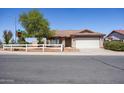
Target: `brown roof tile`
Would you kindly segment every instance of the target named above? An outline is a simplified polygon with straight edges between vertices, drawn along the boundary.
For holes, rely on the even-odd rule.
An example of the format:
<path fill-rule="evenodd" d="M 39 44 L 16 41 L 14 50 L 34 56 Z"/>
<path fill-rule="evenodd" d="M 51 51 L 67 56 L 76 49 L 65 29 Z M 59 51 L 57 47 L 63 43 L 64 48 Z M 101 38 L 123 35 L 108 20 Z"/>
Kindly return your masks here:
<path fill-rule="evenodd" d="M 74 34 L 80 31 L 78 30 L 59 30 L 58 32 L 57 30 L 55 36 L 62 37 L 70 37 L 71 34 Z"/>
<path fill-rule="evenodd" d="M 92 30 L 85 29 L 83 30 L 62 30 L 56 31 L 56 33 L 54 37 L 64 37 L 77 36 L 100 36 L 104 35 L 104 34 L 96 32 L 90 31 Z"/>
<path fill-rule="evenodd" d="M 120 33 L 120 34 L 124 35 L 124 30 L 114 30 L 114 32 Z"/>

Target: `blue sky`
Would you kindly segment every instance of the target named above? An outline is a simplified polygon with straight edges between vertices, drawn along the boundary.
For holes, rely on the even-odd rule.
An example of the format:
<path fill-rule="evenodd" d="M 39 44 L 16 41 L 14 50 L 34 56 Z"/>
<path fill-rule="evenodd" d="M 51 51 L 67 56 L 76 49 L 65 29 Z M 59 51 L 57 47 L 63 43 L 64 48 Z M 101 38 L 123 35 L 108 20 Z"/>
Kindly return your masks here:
<path fill-rule="evenodd" d="M 105 8 L 102 9 L 98 8 L 63 8 L 42 8 L 37 10 L 43 13 L 44 17 L 50 22 L 50 27 L 51 29 L 66 30 L 71 30 L 86 29 L 90 29 L 97 32 L 101 32 L 105 34 L 107 34 L 113 30 L 122 29 L 124 29 L 124 9 L 114 8 L 109 9 Z M 18 21 L 19 15 L 23 12 L 27 12 L 33 9 L 29 8 L 1 8 L 0 11 L 0 39 L 2 39 L 3 31 L 6 30 L 11 30 L 14 34 L 15 26 L 15 18 L 16 16 L 17 29 L 23 29 Z"/>

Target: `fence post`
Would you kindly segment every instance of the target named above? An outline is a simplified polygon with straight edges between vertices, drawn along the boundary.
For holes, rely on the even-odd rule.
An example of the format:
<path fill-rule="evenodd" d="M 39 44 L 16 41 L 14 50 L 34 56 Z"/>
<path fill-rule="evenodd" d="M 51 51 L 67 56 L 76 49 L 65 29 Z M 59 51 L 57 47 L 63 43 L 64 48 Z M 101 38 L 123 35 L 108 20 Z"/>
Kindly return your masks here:
<path fill-rule="evenodd" d="M 44 51 L 44 47 L 45 47 L 43 43 L 43 53 Z"/>
<path fill-rule="evenodd" d="M 4 49 L 4 43 L 3 45 L 3 51 Z"/>
<path fill-rule="evenodd" d="M 63 44 L 61 44 L 61 52 L 63 52 Z"/>
<path fill-rule="evenodd" d="M 27 43 L 26 45 L 26 53 L 27 51 Z"/>
<path fill-rule="evenodd" d="M 12 43 L 11 45 L 11 52 L 12 50 Z"/>

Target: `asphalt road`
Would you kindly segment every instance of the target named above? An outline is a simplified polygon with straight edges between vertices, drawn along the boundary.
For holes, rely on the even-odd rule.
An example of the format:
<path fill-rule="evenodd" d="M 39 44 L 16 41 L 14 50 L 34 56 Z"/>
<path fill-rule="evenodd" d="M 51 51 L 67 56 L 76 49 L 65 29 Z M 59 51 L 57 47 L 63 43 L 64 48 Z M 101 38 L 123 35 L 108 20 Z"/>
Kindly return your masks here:
<path fill-rule="evenodd" d="M 7 83 L 8 84 L 23 84 L 21 83 L 28 84 L 124 84 L 124 56 L 48 56 L 38 55 L 40 56 L 35 55 L 31 56 L 32 55 L 0 55 L 0 83 L 3 84 Z"/>

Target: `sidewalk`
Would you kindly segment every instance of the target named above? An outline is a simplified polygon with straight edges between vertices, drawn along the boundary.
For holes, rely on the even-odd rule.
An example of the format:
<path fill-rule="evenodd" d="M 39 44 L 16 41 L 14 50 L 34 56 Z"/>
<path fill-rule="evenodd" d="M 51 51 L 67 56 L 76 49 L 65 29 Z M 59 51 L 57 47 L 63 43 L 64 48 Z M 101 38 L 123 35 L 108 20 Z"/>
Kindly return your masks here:
<path fill-rule="evenodd" d="M 85 56 L 92 55 L 93 56 L 97 55 L 102 56 L 102 55 L 109 56 L 113 56 L 111 55 L 115 56 L 113 55 L 118 56 L 124 56 L 124 52 L 118 52 L 109 50 L 101 49 L 83 49 L 81 50 L 79 51 L 81 52 L 32 52 L 18 51 L 4 51 L 0 50 L 0 55 L 59 55 L 57 56 L 65 55 L 69 55 L 82 56 L 80 55 Z"/>

